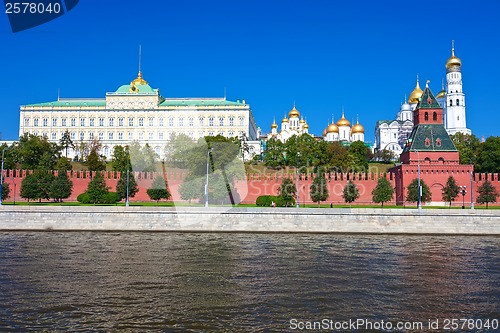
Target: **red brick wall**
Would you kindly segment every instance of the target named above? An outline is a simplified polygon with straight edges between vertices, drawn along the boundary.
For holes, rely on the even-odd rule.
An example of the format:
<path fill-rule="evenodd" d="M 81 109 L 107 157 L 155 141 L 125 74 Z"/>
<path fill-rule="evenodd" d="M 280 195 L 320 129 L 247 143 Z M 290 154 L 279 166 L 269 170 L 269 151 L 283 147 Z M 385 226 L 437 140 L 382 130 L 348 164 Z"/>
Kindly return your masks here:
<path fill-rule="evenodd" d="M 360 197 L 355 203 L 362 204 L 371 204 L 371 192 L 376 185 L 379 177 L 386 177 L 395 188 L 398 194 L 389 204 L 403 203 L 406 196 L 406 188 L 413 179 L 417 177 L 417 165 L 406 165 L 402 164 L 399 172 L 394 168 L 390 170 L 396 173 L 378 174 L 371 173 L 367 174 L 326 174 L 330 196 L 325 203 L 344 203 L 342 196 L 343 189 L 350 179 L 359 187 Z M 421 167 L 421 177 L 431 189 L 433 201 L 442 202 L 441 189 L 451 174 L 456 180 L 458 185 L 467 185 L 467 194 L 464 199 L 466 205 L 470 205 L 470 165 L 441 165 L 438 171 L 435 165 L 422 165 Z M 257 197 L 261 195 L 277 195 L 283 177 L 290 177 L 296 183 L 295 174 L 277 174 L 249 174 L 246 181 L 241 181 L 236 184 L 236 188 L 242 199 L 242 203 L 255 203 Z M 16 170 L 4 170 L 4 181 L 10 184 L 11 191 L 9 201 L 14 201 L 14 191 L 16 201 L 26 201 L 19 196 L 22 179 L 26 176 L 26 171 Z M 72 196 L 65 201 L 76 201 L 77 196 L 85 191 L 90 180 L 90 172 L 84 171 L 80 172 L 69 172 L 70 179 L 74 182 Z M 149 201 L 146 191 L 150 186 L 155 177 L 155 173 L 134 173 L 140 191 L 130 201 Z M 312 174 L 307 175 L 302 174 L 299 183 L 299 203 L 311 203 L 309 188 L 312 182 Z M 186 175 L 182 173 L 167 173 L 169 188 L 173 196 L 172 201 L 182 201 L 177 191 Z M 474 201 L 477 196 L 477 187 L 481 185 L 487 176 L 500 193 L 500 182 L 497 174 L 480 174 L 474 173 L 473 180 Z M 116 185 L 120 176 L 118 172 L 106 172 L 104 176 L 111 191 L 115 191 Z M 460 195 L 453 204 L 462 205 L 462 198 Z"/>

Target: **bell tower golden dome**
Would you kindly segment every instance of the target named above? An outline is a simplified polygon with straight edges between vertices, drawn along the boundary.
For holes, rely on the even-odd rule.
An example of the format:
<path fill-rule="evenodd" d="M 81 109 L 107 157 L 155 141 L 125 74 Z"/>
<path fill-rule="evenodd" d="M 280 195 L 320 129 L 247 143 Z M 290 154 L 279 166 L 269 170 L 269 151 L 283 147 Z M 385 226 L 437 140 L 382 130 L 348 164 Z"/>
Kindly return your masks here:
<path fill-rule="evenodd" d="M 456 57 L 454 53 L 454 41 L 452 41 L 452 54 L 450 58 L 446 61 L 446 68 L 448 72 L 456 67 L 461 67 L 461 63 L 462 65 L 460 58 Z"/>
<path fill-rule="evenodd" d="M 411 93 L 408 99 L 408 102 L 411 104 L 418 103 L 418 102 L 421 97 L 423 93 L 423 90 L 420 88 L 419 83 L 418 74 L 417 76 L 416 85 L 414 89 Z"/>

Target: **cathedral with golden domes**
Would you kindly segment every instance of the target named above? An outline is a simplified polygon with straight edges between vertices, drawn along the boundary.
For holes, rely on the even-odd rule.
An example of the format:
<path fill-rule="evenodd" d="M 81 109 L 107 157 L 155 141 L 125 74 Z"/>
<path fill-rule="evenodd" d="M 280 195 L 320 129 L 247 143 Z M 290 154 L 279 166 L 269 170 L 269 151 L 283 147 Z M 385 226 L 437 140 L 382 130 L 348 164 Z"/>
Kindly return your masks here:
<path fill-rule="evenodd" d="M 454 44 L 452 43 L 451 55 L 445 63 L 446 73 L 446 90 L 443 82 L 441 91 L 436 95 L 436 99 L 443 109 L 443 120 L 445 129 L 450 135 L 459 132 L 466 134 L 471 134 L 471 130 L 466 127 L 465 100 L 465 96 L 463 92 L 461 68 L 462 64 L 461 60 L 455 54 Z M 402 152 L 406 142 L 413 128 L 413 113 L 422 96 L 423 91 L 420 87 L 418 75 L 415 87 L 406 100 L 402 103 L 395 120 L 381 120 L 377 121 L 375 131 L 375 140 L 374 151 L 388 150 L 394 153 L 395 156 L 399 156 Z"/>
<path fill-rule="evenodd" d="M 336 123 L 332 121 L 324 130 L 321 138 L 328 142 L 338 141 L 346 143 L 357 141 L 364 141 L 364 127 L 357 120 L 357 123 L 351 127 L 351 123 L 345 118 L 344 112 L 342 112 L 342 116 Z M 284 142 L 294 135 L 299 136 L 303 134 L 313 135 L 309 133 L 309 126 L 303 117 L 301 118 L 300 113 L 294 105 L 288 114 L 288 119 L 285 115 L 281 123 L 281 128 L 278 132 L 278 125 L 275 120 L 271 126 L 271 133 L 268 134 L 267 139 L 274 138 Z"/>

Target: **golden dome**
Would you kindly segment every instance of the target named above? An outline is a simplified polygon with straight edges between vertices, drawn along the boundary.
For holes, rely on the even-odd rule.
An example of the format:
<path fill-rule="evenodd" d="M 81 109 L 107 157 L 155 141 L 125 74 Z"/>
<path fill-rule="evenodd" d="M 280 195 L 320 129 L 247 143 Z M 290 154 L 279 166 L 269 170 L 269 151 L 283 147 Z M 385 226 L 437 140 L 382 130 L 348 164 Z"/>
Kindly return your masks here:
<path fill-rule="evenodd" d="M 414 89 L 411 93 L 408 100 L 409 104 L 418 103 L 423 93 L 423 92 L 419 85 L 418 76 L 417 78 L 416 85 Z"/>
<path fill-rule="evenodd" d="M 273 129 L 278 127 L 278 125 L 274 122 L 271 126 L 272 129 L 273 127 Z"/>
<path fill-rule="evenodd" d="M 295 105 L 292 110 L 289 112 L 288 117 L 291 118 L 298 118 L 300 117 L 300 113 L 299 112 L 296 108 Z"/>
<path fill-rule="evenodd" d="M 352 127 L 351 132 L 352 134 L 359 133 L 364 133 L 364 127 L 360 124 L 358 123 L 356 124 Z"/>
<path fill-rule="evenodd" d="M 302 124 L 306 123 L 305 122 L 304 118 L 303 120 L 302 118 L 299 123 Z"/>
<path fill-rule="evenodd" d="M 327 132 L 327 128 L 325 128 L 322 133 L 322 137 L 326 137 Z"/>
<path fill-rule="evenodd" d="M 436 95 L 436 99 L 444 98 L 446 94 L 446 92 L 444 89 L 442 90 Z"/>
<path fill-rule="evenodd" d="M 326 131 L 326 133 L 339 133 L 339 130 L 337 125 L 333 123 L 331 124 L 325 129 Z"/>
<path fill-rule="evenodd" d="M 282 119 L 282 123 L 288 123 L 289 121 L 286 117 L 286 116 Z"/>
<path fill-rule="evenodd" d="M 344 113 L 342 113 L 342 117 L 337 121 L 336 125 L 340 127 L 341 126 L 345 126 L 350 127 L 350 122 L 345 118 Z"/>
<path fill-rule="evenodd" d="M 303 127 L 304 129 L 308 129 L 309 127 L 309 126 L 306 122 Z"/>
<path fill-rule="evenodd" d="M 448 69 L 452 67 L 459 67 L 461 66 L 461 62 L 460 58 L 456 57 L 454 54 L 454 47 L 452 47 L 452 55 L 446 62 L 446 68 Z"/>

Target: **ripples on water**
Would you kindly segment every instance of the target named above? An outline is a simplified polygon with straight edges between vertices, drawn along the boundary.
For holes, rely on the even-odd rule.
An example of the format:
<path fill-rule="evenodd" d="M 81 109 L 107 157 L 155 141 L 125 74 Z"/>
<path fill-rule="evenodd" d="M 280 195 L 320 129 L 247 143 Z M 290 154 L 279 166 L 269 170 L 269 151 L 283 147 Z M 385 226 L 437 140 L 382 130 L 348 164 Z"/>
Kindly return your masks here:
<path fill-rule="evenodd" d="M 101 331 L 226 332 L 291 332 L 289 320 L 353 319 L 426 321 L 438 318 L 500 318 L 500 237 L 381 236 L 363 235 L 233 234 L 215 234 L 46 232 L 28 233 L 0 233 L 0 331 L 69 331 L 78 332 Z"/>

